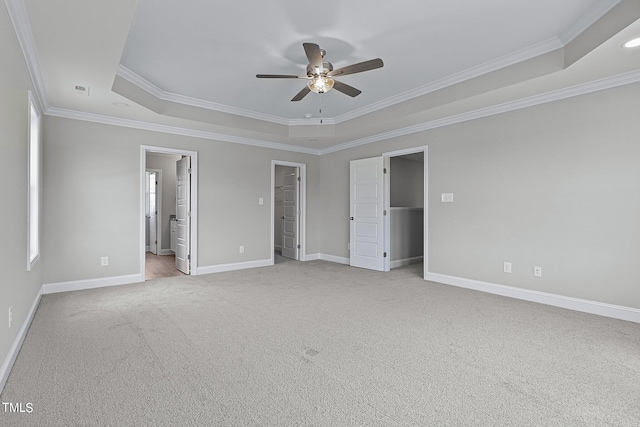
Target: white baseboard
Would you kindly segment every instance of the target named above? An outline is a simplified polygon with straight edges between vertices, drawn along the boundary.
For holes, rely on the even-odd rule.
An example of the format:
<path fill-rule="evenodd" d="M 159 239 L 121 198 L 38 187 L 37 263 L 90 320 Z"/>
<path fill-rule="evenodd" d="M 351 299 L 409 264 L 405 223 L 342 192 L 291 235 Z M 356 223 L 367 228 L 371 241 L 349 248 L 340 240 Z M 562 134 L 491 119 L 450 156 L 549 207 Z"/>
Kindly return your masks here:
<path fill-rule="evenodd" d="M 169 249 L 161 249 L 159 255 L 173 255 L 176 253 L 173 250 Z"/>
<path fill-rule="evenodd" d="M 304 260 L 307 261 L 322 260 L 341 264 L 350 265 L 350 258 L 341 257 L 320 253 L 316 253 L 314 254 L 306 254 Z"/>
<path fill-rule="evenodd" d="M 146 252 L 149 252 L 150 250 L 150 246 L 146 246 L 145 249 Z"/>
<path fill-rule="evenodd" d="M 0 394 L 2 392 L 12 368 L 31 324 L 42 295 L 42 287 L 36 296 L 28 313 L 5 359 L 0 367 Z"/>
<path fill-rule="evenodd" d="M 262 260 L 243 262 L 216 265 L 200 267 L 197 268 L 197 272 L 195 274 L 199 275 L 204 274 L 209 274 L 230 271 L 269 266 L 273 265 L 273 261 L 269 259 Z"/>
<path fill-rule="evenodd" d="M 394 268 L 412 264 L 419 263 L 423 261 L 423 256 L 417 256 L 419 257 L 414 257 L 397 260 L 394 260 L 390 261 L 390 268 Z"/>
<path fill-rule="evenodd" d="M 274 251 L 280 251 L 282 250 L 282 246 L 280 245 L 274 245 Z"/>
<path fill-rule="evenodd" d="M 42 287 L 42 294 L 48 294 L 71 291 L 90 289 L 104 287 L 121 285 L 144 282 L 144 277 L 140 274 L 133 274 L 131 275 L 110 277 L 94 279 L 73 281 L 53 283 L 44 284 Z"/>
<path fill-rule="evenodd" d="M 427 276 L 427 280 L 449 285 L 470 289 L 548 305 L 623 320 L 640 323 L 640 309 L 615 305 L 570 297 L 537 291 L 496 284 L 463 278 L 428 272 Z"/>

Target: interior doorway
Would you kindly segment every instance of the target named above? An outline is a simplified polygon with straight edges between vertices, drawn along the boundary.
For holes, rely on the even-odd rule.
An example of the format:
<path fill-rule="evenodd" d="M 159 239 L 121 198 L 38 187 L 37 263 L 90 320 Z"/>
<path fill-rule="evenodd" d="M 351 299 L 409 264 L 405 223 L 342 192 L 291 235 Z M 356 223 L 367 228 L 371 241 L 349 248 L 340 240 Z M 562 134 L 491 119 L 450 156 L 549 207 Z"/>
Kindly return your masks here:
<path fill-rule="evenodd" d="M 389 213 L 385 217 L 385 250 L 391 255 L 385 259 L 385 272 L 392 268 L 423 262 L 422 277 L 426 280 L 428 272 L 428 146 L 422 146 L 383 154 L 385 167 L 389 173 L 385 174 L 384 198 L 385 202 L 385 210 Z"/>
<path fill-rule="evenodd" d="M 272 161 L 271 185 L 271 193 L 272 231 L 271 235 L 272 259 L 273 264 L 282 262 L 304 260 L 306 251 L 305 239 L 306 221 L 306 165 L 297 163 L 281 161 Z"/>
<path fill-rule="evenodd" d="M 389 184 L 388 230 L 389 234 L 387 245 L 389 254 L 388 261 L 390 269 L 423 262 L 424 246 L 424 152 L 419 152 L 389 157 L 389 166 L 388 170 Z"/>
<path fill-rule="evenodd" d="M 380 157 L 355 160 L 350 162 L 350 237 L 349 242 L 351 266 L 388 272 L 393 267 L 423 262 L 422 276 L 426 279 L 428 270 L 428 152 L 425 146 L 411 149 L 385 153 Z M 392 185 L 392 176 L 396 177 Z"/>
<path fill-rule="evenodd" d="M 140 260 L 142 276 L 147 280 L 164 277 L 171 277 L 186 274 L 196 274 L 197 268 L 196 258 L 197 214 L 197 152 L 159 147 L 141 146 L 141 169 L 142 183 L 141 192 L 142 196 L 141 209 L 143 215 L 141 227 L 141 253 Z"/>

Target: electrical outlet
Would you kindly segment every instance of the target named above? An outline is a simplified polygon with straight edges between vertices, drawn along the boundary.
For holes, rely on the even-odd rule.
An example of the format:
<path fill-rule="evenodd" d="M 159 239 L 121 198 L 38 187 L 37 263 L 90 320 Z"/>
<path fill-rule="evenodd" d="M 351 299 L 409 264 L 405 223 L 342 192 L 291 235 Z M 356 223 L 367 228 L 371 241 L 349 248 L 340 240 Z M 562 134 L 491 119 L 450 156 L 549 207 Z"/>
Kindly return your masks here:
<path fill-rule="evenodd" d="M 509 262 L 504 262 L 504 272 L 507 273 L 511 273 L 512 271 L 512 264 Z"/>
<path fill-rule="evenodd" d="M 8 308 L 8 328 L 11 328 L 12 324 L 13 317 L 12 315 L 12 311 L 13 307 L 12 306 Z"/>
<path fill-rule="evenodd" d="M 245 248 L 244 246 L 240 246 L 239 248 L 239 252 L 240 254 L 244 254 L 245 252 Z"/>
<path fill-rule="evenodd" d="M 263 205 L 264 203 L 264 198 L 259 198 L 259 205 Z"/>
<path fill-rule="evenodd" d="M 101 266 L 108 266 L 109 264 L 109 262 L 108 257 L 104 256 L 106 257 L 101 257 Z"/>
<path fill-rule="evenodd" d="M 537 277 L 542 277 L 542 268 L 538 266 L 535 266 L 534 269 L 534 276 Z"/>
<path fill-rule="evenodd" d="M 441 196 L 441 201 L 444 203 L 453 203 L 453 193 L 442 193 Z"/>

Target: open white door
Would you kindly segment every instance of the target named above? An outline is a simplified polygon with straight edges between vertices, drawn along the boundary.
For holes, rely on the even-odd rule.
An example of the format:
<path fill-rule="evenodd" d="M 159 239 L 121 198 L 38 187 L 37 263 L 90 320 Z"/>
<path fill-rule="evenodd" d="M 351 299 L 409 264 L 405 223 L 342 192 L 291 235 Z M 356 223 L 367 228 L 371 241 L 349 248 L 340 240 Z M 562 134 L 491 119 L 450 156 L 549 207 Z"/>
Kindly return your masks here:
<path fill-rule="evenodd" d="M 186 274 L 190 274 L 190 221 L 191 211 L 190 202 L 190 180 L 191 174 L 190 157 L 184 157 L 176 162 L 177 184 L 177 190 L 176 197 L 177 201 L 176 212 L 177 225 L 176 248 L 176 268 Z"/>
<path fill-rule="evenodd" d="M 299 168 L 293 168 L 292 172 L 285 174 L 283 182 L 283 209 L 284 207 L 283 224 L 282 256 L 298 260 L 299 258 L 299 246 L 298 237 L 299 223 L 298 219 L 299 215 L 299 199 L 298 195 L 299 181 Z"/>
<path fill-rule="evenodd" d="M 384 271 L 384 206 L 384 170 L 383 157 L 365 159 L 350 161 L 350 266 Z"/>
<path fill-rule="evenodd" d="M 149 251 L 153 254 L 157 254 L 157 215 L 158 211 L 157 200 L 157 174 L 154 172 L 147 172 L 148 180 L 148 186 L 149 190 L 148 194 L 149 200 L 149 210 L 148 214 L 149 226 Z"/>

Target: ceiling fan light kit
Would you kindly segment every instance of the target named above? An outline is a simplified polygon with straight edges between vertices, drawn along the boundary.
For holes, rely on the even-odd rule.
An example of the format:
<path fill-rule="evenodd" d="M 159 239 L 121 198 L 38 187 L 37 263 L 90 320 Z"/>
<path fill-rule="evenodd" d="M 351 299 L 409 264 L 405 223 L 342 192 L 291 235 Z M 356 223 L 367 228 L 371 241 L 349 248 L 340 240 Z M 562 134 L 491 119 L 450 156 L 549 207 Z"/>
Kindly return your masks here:
<path fill-rule="evenodd" d="M 361 91 L 351 86 L 333 79 L 334 77 L 358 73 L 383 67 L 383 61 L 379 58 L 374 59 L 351 65 L 335 70 L 330 62 L 324 61 L 325 51 L 321 49 L 317 44 L 311 43 L 303 43 L 303 47 L 309 62 L 306 68 L 307 74 L 302 76 L 290 75 L 260 74 L 255 75 L 258 78 L 280 78 L 303 79 L 309 80 L 307 84 L 291 101 L 299 101 L 312 91 L 319 94 L 323 94 L 334 88 L 340 92 L 352 97 L 358 96 Z"/>
<path fill-rule="evenodd" d="M 332 78 L 320 75 L 314 77 L 309 81 L 307 85 L 311 91 L 315 92 L 320 94 L 325 93 L 332 89 L 334 85 L 334 81 Z"/>

